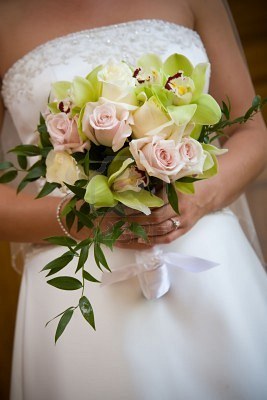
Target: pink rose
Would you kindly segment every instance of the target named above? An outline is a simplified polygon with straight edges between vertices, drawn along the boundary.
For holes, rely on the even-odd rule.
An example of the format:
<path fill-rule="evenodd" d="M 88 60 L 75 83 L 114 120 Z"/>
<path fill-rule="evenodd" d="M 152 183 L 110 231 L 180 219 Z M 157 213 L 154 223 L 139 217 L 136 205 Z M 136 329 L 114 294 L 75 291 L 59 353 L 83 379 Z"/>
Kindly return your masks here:
<path fill-rule="evenodd" d="M 129 146 L 138 168 L 147 172 L 149 176 L 154 176 L 168 183 L 174 180 L 175 177 L 185 164 L 181 159 L 177 145 L 174 140 L 165 140 L 158 136 L 151 136 L 133 140 L 132 140 Z"/>
<path fill-rule="evenodd" d="M 115 152 L 122 148 L 127 138 L 131 135 L 132 131 L 130 124 L 133 123 L 132 116 L 130 112 L 131 109 L 135 109 L 136 107 L 126 104 L 112 103 L 102 98 L 100 101 L 93 103 L 91 102 L 86 105 L 84 112 L 82 123 L 82 127 L 83 131 L 89 139 L 97 145 L 103 145 L 108 147 L 112 147 L 113 151 Z"/>
<path fill-rule="evenodd" d="M 66 113 L 62 112 L 57 114 L 49 114 L 46 118 L 46 124 L 48 132 L 49 132 L 51 141 L 55 150 L 60 151 L 68 150 L 71 152 L 81 152 L 85 150 L 90 148 L 90 142 L 88 141 L 83 142 L 78 132 L 77 123 L 77 118 L 69 119 Z"/>
<path fill-rule="evenodd" d="M 181 161 L 184 163 L 184 167 L 180 170 L 175 179 L 179 179 L 185 176 L 199 174 L 203 173 L 203 169 L 206 156 L 203 150 L 202 146 L 198 141 L 194 139 L 189 137 L 190 138 L 184 138 L 178 145 L 179 153 Z"/>

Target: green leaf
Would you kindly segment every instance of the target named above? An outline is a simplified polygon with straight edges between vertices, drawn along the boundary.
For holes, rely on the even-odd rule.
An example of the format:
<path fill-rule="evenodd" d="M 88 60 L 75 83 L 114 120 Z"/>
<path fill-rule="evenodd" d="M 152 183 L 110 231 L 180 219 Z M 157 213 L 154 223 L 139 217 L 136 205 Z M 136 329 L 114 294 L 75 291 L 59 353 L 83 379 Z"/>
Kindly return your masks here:
<path fill-rule="evenodd" d="M 75 248 L 74 250 L 77 251 L 88 245 L 92 243 L 93 239 L 92 238 L 88 238 L 84 240 L 78 243 L 78 244 Z"/>
<path fill-rule="evenodd" d="M 225 116 L 227 120 L 228 119 L 230 118 L 230 111 L 228 107 L 224 101 L 222 101 L 222 112 Z"/>
<path fill-rule="evenodd" d="M 77 279 L 72 277 L 66 276 L 60 276 L 62 277 L 57 277 L 47 281 L 48 284 L 62 290 L 76 290 L 82 288 L 82 283 Z"/>
<path fill-rule="evenodd" d="M 90 216 L 88 215 L 86 215 L 81 212 L 77 210 L 73 210 L 74 214 L 78 217 L 78 219 L 82 224 L 82 225 L 87 227 L 91 229 L 95 226 L 94 225 L 92 221 Z"/>
<path fill-rule="evenodd" d="M 36 156 L 41 154 L 41 150 L 38 146 L 30 145 L 20 145 L 8 151 L 11 152 L 18 154 L 16 155 L 31 156 Z"/>
<path fill-rule="evenodd" d="M 71 211 L 66 215 L 65 222 L 66 220 L 66 225 L 69 231 L 70 231 L 74 223 L 75 219 L 75 213 L 72 211 Z"/>
<path fill-rule="evenodd" d="M 91 282 L 100 283 L 101 283 L 100 281 L 95 278 L 85 270 L 83 270 L 83 278 Z"/>
<path fill-rule="evenodd" d="M 61 256 L 53 260 L 47 264 L 46 265 L 41 271 L 54 269 L 55 268 L 60 268 L 62 269 L 64 267 L 73 259 L 74 255 L 69 252 L 68 252 L 66 253 L 65 253 Z"/>
<path fill-rule="evenodd" d="M 20 183 L 17 188 L 17 194 L 21 192 L 31 181 L 26 181 L 28 180 L 23 179 Z"/>
<path fill-rule="evenodd" d="M 252 102 L 252 106 L 255 108 L 259 107 L 261 104 L 261 96 L 257 95 L 256 95 L 253 100 Z"/>
<path fill-rule="evenodd" d="M 83 199 L 85 195 L 86 191 L 86 190 L 77 186 L 68 184 L 64 182 L 65 185 L 77 196 L 81 199 Z"/>
<path fill-rule="evenodd" d="M 7 172 L 2 175 L 1 175 L 0 179 L 0 183 L 6 183 L 10 182 L 16 178 L 18 173 L 16 170 L 12 170 Z"/>
<path fill-rule="evenodd" d="M 141 237 L 142 239 L 146 240 L 148 239 L 147 234 L 145 230 L 140 224 L 134 222 L 130 224 L 128 228 L 130 230 L 137 236 Z"/>
<path fill-rule="evenodd" d="M 82 314 L 86 320 L 92 327 L 95 331 L 95 325 L 93 309 L 89 301 L 86 296 L 82 296 L 79 301 L 79 307 L 81 311 Z"/>
<path fill-rule="evenodd" d="M 35 166 L 34 166 L 30 169 L 28 173 L 24 178 L 24 180 L 30 180 L 34 179 L 39 178 L 46 175 L 46 168 L 45 164 L 39 164 Z"/>
<path fill-rule="evenodd" d="M 18 155 L 17 158 L 19 165 L 23 170 L 26 170 L 27 168 L 27 160 L 26 156 Z"/>
<path fill-rule="evenodd" d="M 88 150 L 84 159 L 84 171 L 87 176 L 89 176 L 90 159 L 89 152 Z"/>
<path fill-rule="evenodd" d="M 66 327 L 70 321 L 72 317 L 74 311 L 75 310 L 71 308 L 71 309 L 66 310 L 63 314 L 59 321 L 56 332 L 55 337 L 55 344 L 57 341 L 64 331 Z"/>
<path fill-rule="evenodd" d="M 89 204 L 85 202 L 84 202 L 80 208 L 79 211 L 86 215 L 89 215 L 89 213 L 91 217 L 91 208 Z"/>
<path fill-rule="evenodd" d="M 116 222 L 114 226 L 113 227 L 112 232 L 112 236 L 113 236 L 117 239 L 123 232 L 123 230 L 121 229 L 124 225 L 125 223 L 126 222 L 122 220 L 117 222 Z"/>
<path fill-rule="evenodd" d="M 166 189 L 168 200 L 174 211 L 178 214 L 180 214 L 179 210 L 178 197 L 177 193 L 173 184 L 171 183 L 169 184 L 167 184 Z"/>
<path fill-rule="evenodd" d="M 39 193 L 36 197 L 36 199 L 41 198 L 46 196 L 56 189 L 57 188 L 61 186 L 57 183 L 54 183 L 46 182 L 43 187 Z"/>
<path fill-rule="evenodd" d="M 82 267 L 83 269 L 84 265 L 88 258 L 89 249 L 89 245 L 87 245 L 81 249 L 79 259 L 77 268 L 75 272 L 76 274 Z"/>
<path fill-rule="evenodd" d="M 0 165 L 0 170 L 3 170 L 8 169 L 14 167 L 14 166 L 11 162 L 5 161 L 6 162 L 1 162 Z"/>
<path fill-rule="evenodd" d="M 52 145 L 50 140 L 50 136 L 48 132 L 46 130 L 46 125 L 41 125 L 39 129 L 40 137 L 41 144 L 43 148 L 44 148 L 48 147 L 52 149 L 53 146 Z M 40 128 L 43 127 L 42 129 Z"/>
<path fill-rule="evenodd" d="M 180 182 L 176 182 L 174 183 L 176 190 L 177 190 L 184 194 L 194 194 L 194 192 L 195 192 L 193 183 L 186 183 Z"/>
<path fill-rule="evenodd" d="M 62 312 L 54 317 L 45 324 L 45 327 L 51 322 L 63 314 L 68 310 L 73 309 L 74 311 L 75 307 L 69 307 L 68 309 Z"/>
<path fill-rule="evenodd" d="M 80 187 L 82 188 L 88 184 L 88 180 L 86 179 L 80 179 L 76 181 L 75 180 L 75 185 L 76 187 Z"/>
<path fill-rule="evenodd" d="M 61 212 L 61 216 L 65 216 L 69 213 L 72 212 L 76 205 L 77 199 L 74 195 L 67 203 L 64 207 Z"/>
<path fill-rule="evenodd" d="M 65 246 L 69 247 L 77 245 L 77 241 L 71 238 L 66 236 L 52 236 L 54 237 L 50 237 L 43 239 L 45 240 L 52 244 L 63 246 Z"/>
<path fill-rule="evenodd" d="M 99 244 L 97 243 L 95 243 L 94 246 L 94 255 L 97 266 L 101 269 L 100 266 L 100 264 L 104 266 L 104 268 L 105 268 L 110 271 L 110 269 L 107 262 L 104 254 Z"/>

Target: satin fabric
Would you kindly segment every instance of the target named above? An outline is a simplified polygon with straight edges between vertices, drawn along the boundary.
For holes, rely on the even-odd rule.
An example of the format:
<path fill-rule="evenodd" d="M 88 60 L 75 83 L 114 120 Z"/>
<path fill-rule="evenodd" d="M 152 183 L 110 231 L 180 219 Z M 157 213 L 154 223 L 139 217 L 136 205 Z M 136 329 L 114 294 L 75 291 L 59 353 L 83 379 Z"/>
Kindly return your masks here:
<path fill-rule="evenodd" d="M 53 341 L 56 325 L 56 320 L 44 328 L 47 321 L 70 306 L 77 304 L 80 293 L 60 291 L 46 284 L 43 274 L 38 273 L 45 264 L 62 254 L 62 248 L 50 246 L 32 246 L 26 257 L 18 308 L 14 348 L 11 393 L 11 400 L 102 400 L 108 398 L 112 400 L 178 400 L 227 400 L 231 399 L 262 400 L 267 397 L 267 385 L 265 377 L 267 368 L 267 287 L 266 274 L 245 236 L 234 214 L 222 211 L 203 217 L 187 234 L 171 243 L 161 247 L 164 253 L 173 252 L 212 260 L 220 265 L 198 275 L 174 268 L 169 270 L 171 287 L 167 294 L 155 300 L 147 300 L 142 294 L 137 277 L 107 286 L 89 283 L 85 289 L 95 311 L 96 333 L 92 330 L 79 312 L 75 313 L 66 331 L 55 346 Z M 158 20 L 142 20 L 75 33 L 46 43 L 23 57 L 8 71 L 3 82 L 3 97 L 22 143 L 35 143 L 37 139 L 35 131 L 40 112 L 45 106 L 52 81 L 72 79 L 76 75 L 86 75 L 91 68 L 113 57 L 133 62 L 144 52 L 156 52 L 164 58 L 174 52 L 180 52 L 190 58 L 194 64 L 208 60 L 204 46 L 198 34 L 188 28 Z M 116 249 L 105 252 L 111 268 L 115 270 L 135 262 L 135 251 Z M 88 270 L 97 277 L 101 277 L 90 254 Z M 67 273 L 74 274 L 75 264 L 68 265 Z"/>

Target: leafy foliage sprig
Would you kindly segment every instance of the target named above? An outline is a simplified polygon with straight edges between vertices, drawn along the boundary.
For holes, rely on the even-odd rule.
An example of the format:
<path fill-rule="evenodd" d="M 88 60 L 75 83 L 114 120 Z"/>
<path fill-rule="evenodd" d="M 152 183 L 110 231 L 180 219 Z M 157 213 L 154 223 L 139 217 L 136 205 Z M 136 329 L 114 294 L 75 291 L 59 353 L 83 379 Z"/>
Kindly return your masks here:
<path fill-rule="evenodd" d="M 92 231 L 88 238 L 79 242 L 75 239 L 64 236 L 56 236 L 45 239 L 51 244 L 64 247 L 66 251 L 59 257 L 45 265 L 42 271 L 47 272 L 46 276 L 48 284 L 61 290 L 82 290 L 78 303 L 68 308 L 47 322 L 46 326 L 55 319 L 59 318 L 55 336 L 55 343 L 60 338 L 70 321 L 76 309 L 79 309 L 81 313 L 90 326 L 95 330 L 95 319 L 92 305 L 84 293 L 86 281 L 94 284 L 101 283 L 86 268 L 90 250 L 93 250 L 95 263 L 100 270 L 106 269 L 110 271 L 102 246 L 113 249 L 115 243 L 124 232 L 129 231 L 147 241 L 147 235 L 142 226 L 136 223 L 129 224 L 123 208 L 120 204 L 112 208 L 95 208 L 84 201 L 85 190 L 88 180 L 75 181 L 75 185 L 64 184 L 72 194 L 72 198 L 68 202 L 63 209 L 61 215 L 66 221 L 67 228 L 71 230 L 76 221 L 77 232 L 85 227 Z M 20 171 L 26 174 L 18 186 L 17 193 L 21 191 L 30 183 L 46 177 L 46 156 L 53 149 L 44 119 L 41 114 L 38 129 L 40 141 L 38 145 L 19 145 L 9 151 L 16 154 L 19 167 L 8 161 L 0 163 L 0 171 L 5 171 L 0 177 L 0 183 L 8 183 L 15 179 Z M 224 134 L 223 129 L 236 124 L 243 124 L 250 119 L 267 103 L 267 99 L 256 96 L 253 101 L 251 106 L 244 115 L 231 120 L 230 116 L 231 110 L 230 102 L 222 102 L 222 116 L 219 122 L 213 125 L 203 125 L 198 141 L 207 145 Z M 179 213 L 177 189 L 174 183 L 166 184 L 166 191 L 169 202 L 175 212 Z M 75 153 L 74 156 L 77 162 L 82 166 L 87 176 L 90 170 L 99 167 L 90 165 L 89 152 L 84 153 Z M 107 213 L 112 211 L 120 215 L 120 221 L 116 222 L 107 232 L 102 231 L 101 224 Z M 61 185 L 57 183 L 46 182 L 36 198 L 41 198 L 48 195 Z M 75 277 L 66 275 L 53 277 L 63 271 L 76 258 L 74 275 L 79 275 L 79 279 Z M 191 184 L 202 178 L 196 177 L 185 177 L 179 179 L 179 183 Z M 32 166 L 28 167 L 28 157 L 37 157 L 38 159 Z M 78 202 L 83 204 L 78 208 Z"/>

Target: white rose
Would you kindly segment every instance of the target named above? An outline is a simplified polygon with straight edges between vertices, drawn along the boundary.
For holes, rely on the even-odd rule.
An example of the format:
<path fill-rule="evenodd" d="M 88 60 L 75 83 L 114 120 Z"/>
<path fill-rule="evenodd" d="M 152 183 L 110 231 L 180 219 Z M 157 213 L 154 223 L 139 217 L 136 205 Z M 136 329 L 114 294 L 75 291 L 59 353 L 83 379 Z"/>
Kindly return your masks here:
<path fill-rule="evenodd" d="M 151 135 L 160 135 L 164 137 L 168 137 L 171 133 L 173 129 L 173 122 L 160 108 L 154 101 L 153 97 L 152 97 L 147 101 L 133 113 L 133 117 L 134 123 L 132 127 L 133 133 L 133 137 L 140 138 Z"/>
<path fill-rule="evenodd" d="M 102 89 L 102 96 L 110 100 L 127 102 L 131 104 L 136 104 L 136 99 L 133 90 L 135 86 L 135 80 L 133 77 L 133 73 L 127 64 L 123 62 L 118 62 L 110 61 L 99 71 L 97 76 L 99 81 L 101 81 L 103 86 Z"/>
<path fill-rule="evenodd" d="M 54 182 L 59 183 L 63 186 L 65 182 L 72 185 L 79 179 L 88 179 L 84 172 L 81 166 L 77 165 L 76 161 L 69 153 L 62 151 L 57 151 L 51 150 L 48 154 L 46 160 L 47 171 L 46 176 L 46 180 L 49 182 Z"/>

